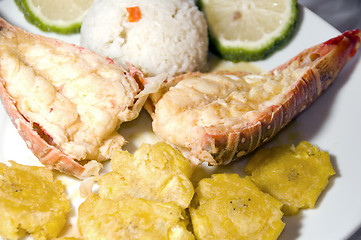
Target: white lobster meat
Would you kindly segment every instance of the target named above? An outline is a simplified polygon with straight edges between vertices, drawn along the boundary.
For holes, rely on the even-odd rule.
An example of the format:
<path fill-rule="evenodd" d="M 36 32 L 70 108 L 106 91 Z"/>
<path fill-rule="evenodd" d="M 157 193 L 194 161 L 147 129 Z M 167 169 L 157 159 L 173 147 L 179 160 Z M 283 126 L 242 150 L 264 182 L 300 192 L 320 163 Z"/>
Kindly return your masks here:
<path fill-rule="evenodd" d="M 190 73 L 176 77 L 167 84 L 157 94 L 153 94 L 145 106 L 153 119 L 153 131 L 167 142 L 176 146 L 184 151 L 195 164 L 205 161 L 212 165 L 225 164 L 252 151 L 262 144 L 270 139 L 296 116 L 318 98 L 321 94 L 335 79 L 342 68 L 358 49 L 360 42 L 360 29 L 346 32 L 339 36 L 305 50 L 291 60 L 269 72 L 254 74 L 240 72 Z"/>
<path fill-rule="evenodd" d="M 102 161 L 109 158 L 114 148 L 120 148 L 125 142 L 124 138 L 118 134 L 117 130 L 122 122 L 129 121 L 137 117 L 148 95 L 137 98 L 142 89 L 142 73 L 133 69 L 129 72 L 108 58 L 103 57 L 83 48 L 57 40 L 29 33 L 8 23 L 0 17 L 0 95 L 5 108 L 17 129 L 28 146 L 44 165 L 80 177 L 85 167 L 78 162 L 84 160 L 93 160 Z"/>

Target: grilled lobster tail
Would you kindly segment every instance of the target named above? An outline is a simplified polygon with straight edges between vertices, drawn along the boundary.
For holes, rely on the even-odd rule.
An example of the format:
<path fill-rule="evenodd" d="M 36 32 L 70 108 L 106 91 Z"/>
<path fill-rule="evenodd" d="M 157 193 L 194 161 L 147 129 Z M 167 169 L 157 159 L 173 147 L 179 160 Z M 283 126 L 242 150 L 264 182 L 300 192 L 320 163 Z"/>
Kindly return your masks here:
<path fill-rule="evenodd" d="M 299 79 L 292 85 L 279 104 L 270 106 L 264 110 L 260 116 L 256 119 L 240 129 L 236 129 L 223 135 L 221 134 L 210 135 L 206 137 L 208 141 L 211 141 L 220 151 L 212 155 L 218 164 L 227 164 L 233 159 L 235 154 L 239 157 L 249 153 L 274 136 L 298 114 L 308 107 L 312 103 L 330 86 L 346 63 L 354 56 L 360 44 L 360 29 L 351 31 L 347 31 L 342 34 L 323 43 L 305 50 L 289 61 L 273 70 L 273 73 L 284 71 L 296 62 L 300 70 L 295 77 Z"/>
<path fill-rule="evenodd" d="M 233 72 L 227 71 L 204 73 L 190 73 L 171 79 L 155 94 L 150 97 L 152 105 L 147 103 L 146 107 L 153 119 L 153 131 L 166 141 L 178 147 L 196 164 L 205 161 L 212 165 L 226 164 L 237 158 L 249 153 L 274 136 L 299 113 L 305 109 L 320 96 L 323 91 L 329 87 L 348 60 L 354 56 L 360 44 L 360 30 L 348 31 L 337 37 L 305 50 L 284 64 L 271 71 L 256 74 L 241 72 Z"/>

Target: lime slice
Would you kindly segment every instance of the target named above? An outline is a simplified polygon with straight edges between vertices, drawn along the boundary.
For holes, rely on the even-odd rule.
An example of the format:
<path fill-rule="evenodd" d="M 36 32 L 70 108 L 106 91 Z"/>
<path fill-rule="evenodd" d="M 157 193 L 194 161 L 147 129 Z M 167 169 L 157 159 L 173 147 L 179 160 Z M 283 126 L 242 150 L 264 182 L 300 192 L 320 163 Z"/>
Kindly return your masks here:
<path fill-rule="evenodd" d="M 76 33 L 80 32 L 81 23 L 83 18 L 88 10 L 92 4 L 94 0 L 15 0 L 16 3 L 19 9 L 23 12 L 25 17 L 28 21 L 42 30 L 48 32 L 53 32 L 65 34 L 69 34 Z"/>
<path fill-rule="evenodd" d="M 211 48 L 217 54 L 223 58 L 235 62 L 242 61 L 247 61 L 263 59 L 273 52 L 290 39 L 295 29 L 298 16 L 297 0 L 199 0 L 198 5 L 205 15 L 208 23 Z"/>

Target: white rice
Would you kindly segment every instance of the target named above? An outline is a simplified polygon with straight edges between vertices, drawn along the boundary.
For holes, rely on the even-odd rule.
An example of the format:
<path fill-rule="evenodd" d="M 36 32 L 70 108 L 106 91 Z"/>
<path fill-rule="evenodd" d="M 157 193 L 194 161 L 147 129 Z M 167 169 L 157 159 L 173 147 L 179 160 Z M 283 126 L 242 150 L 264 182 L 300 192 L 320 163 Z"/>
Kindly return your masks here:
<path fill-rule="evenodd" d="M 199 70 L 206 64 L 208 48 L 207 25 L 203 13 L 199 11 L 195 5 L 193 0 L 97 0 L 92 6 L 83 20 L 81 31 L 81 45 L 95 52 L 108 57 L 125 66 L 130 63 L 150 76 L 154 76 L 162 73 L 166 73 L 170 75 Z M 126 7 L 139 6 L 142 16 L 139 22 L 129 22 Z"/>

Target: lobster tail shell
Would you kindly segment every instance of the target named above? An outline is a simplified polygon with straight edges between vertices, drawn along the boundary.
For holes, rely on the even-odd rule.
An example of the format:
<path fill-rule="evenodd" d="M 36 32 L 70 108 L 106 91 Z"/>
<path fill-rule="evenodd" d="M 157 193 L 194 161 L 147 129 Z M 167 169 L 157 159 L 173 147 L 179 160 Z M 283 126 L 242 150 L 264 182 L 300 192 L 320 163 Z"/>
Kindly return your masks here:
<path fill-rule="evenodd" d="M 209 163 L 213 165 L 220 164 L 227 164 L 232 161 L 235 157 L 240 157 L 253 151 L 259 146 L 273 137 L 298 114 L 314 102 L 322 93 L 326 89 L 330 86 L 346 63 L 354 56 L 360 44 L 360 30 L 357 29 L 352 31 L 347 31 L 342 34 L 323 43 L 312 47 L 303 51 L 298 55 L 289 61 L 273 70 L 272 73 L 283 71 L 290 67 L 296 61 L 299 67 L 304 70 L 297 73 L 297 80 L 286 94 L 281 98 L 283 99 L 279 104 L 270 106 L 263 110 L 256 119 L 250 122 L 240 129 L 234 129 L 223 134 L 208 134 L 203 144 L 202 148 L 207 149 L 210 144 L 220 150 L 212 154 L 215 161 Z"/>
<path fill-rule="evenodd" d="M 86 168 L 62 152 L 56 147 L 49 144 L 42 135 L 35 123 L 32 123 L 22 116 L 18 110 L 15 105 L 15 101 L 8 93 L 4 87 L 3 82 L 1 82 L 0 87 L 0 94 L 4 107 L 10 118 L 12 122 L 16 128 L 20 136 L 24 139 L 27 146 L 39 160 L 42 163 L 50 169 L 54 168 L 58 170 L 71 175 L 80 176 Z"/>
<path fill-rule="evenodd" d="M 39 160 L 42 163 L 47 167 L 51 169 L 57 169 L 68 174 L 80 177 L 85 169 L 85 167 L 80 164 L 54 146 L 49 143 L 51 140 L 41 128 L 27 119 L 21 114 L 16 106 L 16 100 L 11 97 L 5 87 L 5 80 L 0 77 L 0 97 L 4 107 L 12 122 L 16 128 L 20 136 L 24 139 L 27 146 Z M 21 29 L 11 25 L 1 18 L 0 19 L 0 37 L 2 33 L 2 31 L 7 32 L 7 31 L 11 32 L 22 31 Z"/>
<path fill-rule="evenodd" d="M 55 169 L 80 178 L 84 178 L 86 174 L 90 174 L 91 165 L 84 164 L 90 160 L 103 161 L 109 158 L 113 149 L 124 146 L 125 140 L 117 131 L 121 123 L 132 120 L 137 117 L 147 97 L 146 93 L 141 97 L 137 96 L 145 86 L 141 84 L 142 73 L 133 67 L 130 72 L 110 59 L 78 46 L 55 39 L 33 34 L 10 24 L 0 17 L 0 97 L 7 112 L 18 132 L 28 147 L 43 165 L 51 169 Z"/>

